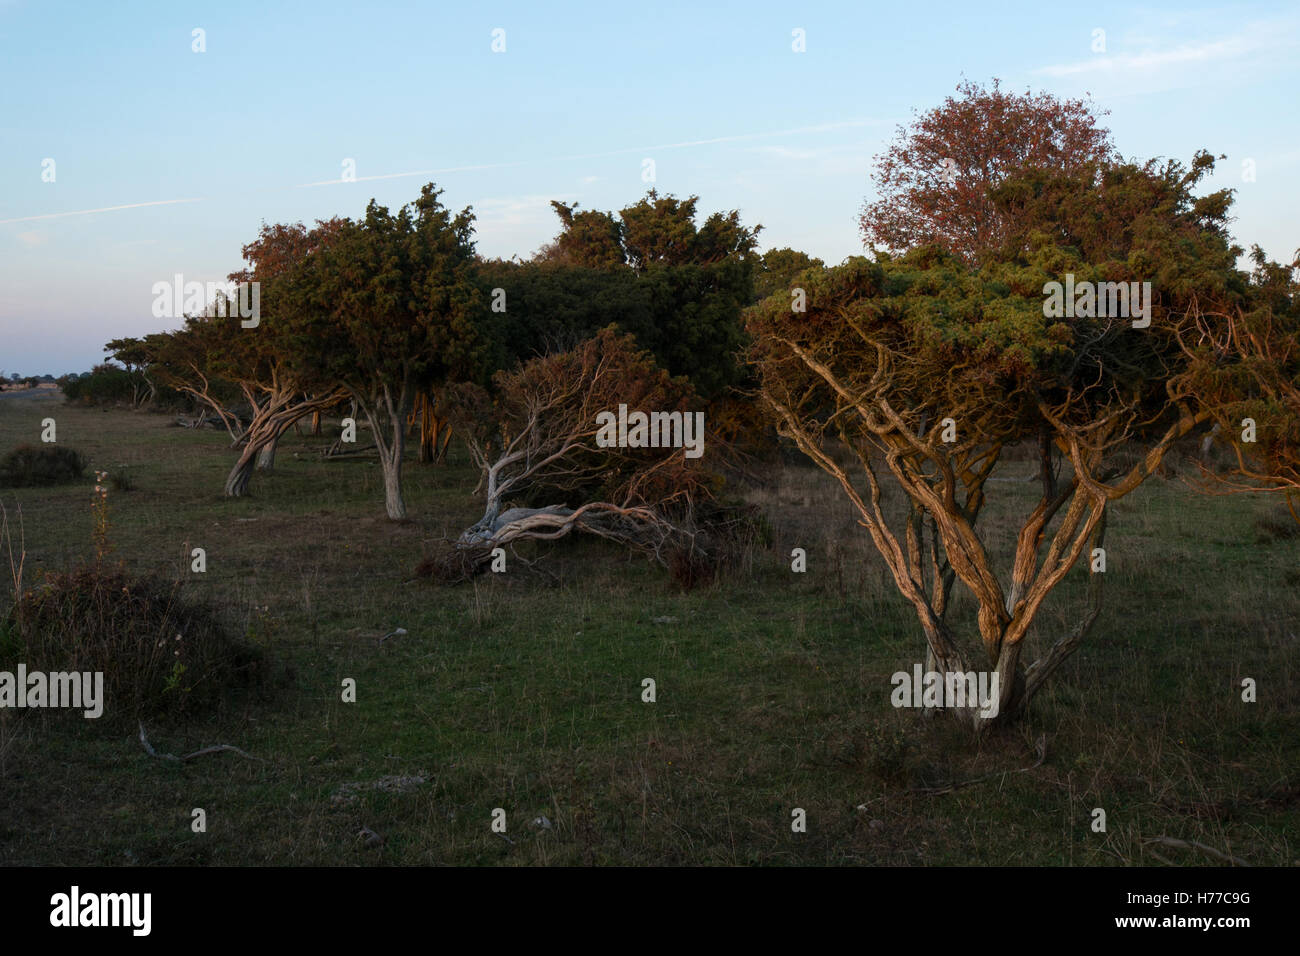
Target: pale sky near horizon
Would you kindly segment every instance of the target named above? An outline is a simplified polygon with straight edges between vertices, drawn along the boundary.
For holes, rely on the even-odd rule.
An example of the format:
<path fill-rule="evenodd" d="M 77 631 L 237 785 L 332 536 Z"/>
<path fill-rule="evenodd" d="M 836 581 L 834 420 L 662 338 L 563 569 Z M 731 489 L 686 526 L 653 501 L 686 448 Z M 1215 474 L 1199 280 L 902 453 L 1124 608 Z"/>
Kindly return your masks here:
<path fill-rule="evenodd" d="M 700 196 L 700 213 L 737 208 L 745 224 L 763 224 L 762 249 L 791 246 L 834 263 L 864 250 L 855 219 L 871 190 L 870 167 L 902 122 L 940 103 L 964 79 L 1073 97 L 1090 94 L 1124 157 L 1190 159 L 1199 147 L 1227 156 L 1206 188 L 1236 188 L 1234 238 L 1288 262 L 1300 245 L 1300 134 L 1295 123 L 1300 13 L 1297 3 L 1159 4 L 926 3 L 532 4 L 181 2 L 72 3 L 0 0 L 0 369 L 25 375 L 85 370 L 102 359 L 104 341 L 178 326 L 151 314 L 153 284 L 173 277 L 214 282 L 242 265 L 240 251 L 263 223 L 362 215 L 371 196 L 394 210 L 435 180 L 450 208 L 474 207 L 481 254 L 527 257 L 559 230 L 550 199 L 615 210 L 644 195 L 643 160 L 653 159 L 659 192 Z M 504 29 L 505 52 L 492 52 L 493 30 Z M 793 51 L 795 29 L 804 30 L 806 51 Z M 356 181 L 341 181 L 347 160 L 354 161 Z M 194 52 L 194 29 L 203 29 L 204 52 Z M 1098 29 L 1105 31 L 1105 52 L 1093 51 Z"/>

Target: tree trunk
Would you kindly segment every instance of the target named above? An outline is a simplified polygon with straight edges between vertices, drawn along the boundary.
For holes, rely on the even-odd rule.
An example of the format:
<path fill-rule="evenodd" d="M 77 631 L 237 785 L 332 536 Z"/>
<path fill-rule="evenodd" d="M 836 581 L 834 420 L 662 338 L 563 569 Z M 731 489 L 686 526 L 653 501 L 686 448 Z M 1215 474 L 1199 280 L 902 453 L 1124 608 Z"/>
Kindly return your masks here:
<path fill-rule="evenodd" d="M 224 492 L 227 497 L 239 497 L 245 494 L 254 469 L 254 465 L 258 452 L 257 446 L 251 443 L 243 449 L 239 458 L 226 479 Z"/>
<path fill-rule="evenodd" d="M 394 423 L 393 429 L 394 433 L 392 445 L 389 449 L 380 449 L 380 460 L 383 471 L 385 494 L 385 504 L 387 516 L 393 520 L 404 520 L 406 516 L 406 508 L 402 494 L 401 480 L 402 458 L 404 447 L 405 425 L 399 420 Z"/>
<path fill-rule="evenodd" d="M 273 396 L 259 411 L 246 433 L 246 441 L 239 458 L 226 479 L 225 494 L 229 497 L 238 497 L 245 493 L 254 470 L 272 472 L 279 438 L 300 419 L 313 410 L 318 410 L 322 404 L 334 400 L 332 395 L 288 405 L 293 393 L 285 392 L 278 397 Z"/>
<path fill-rule="evenodd" d="M 420 435 L 418 459 L 421 464 L 434 463 L 434 446 L 430 434 L 427 417 L 427 398 L 424 398 L 421 403 Z"/>
<path fill-rule="evenodd" d="M 258 471 L 269 472 L 273 471 L 276 452 L 278 444 L 278 435 L 264 445 L 258 455 L 257 459 L 256 468 Z"/>
<path fill-rule="evenodd" d="M 364 404 L 362 409 L 370 423 L 383 473 L 386 513 L 389 519 L 398 521 L 406 519 L 406 509 L 402 494 L 401 474 L 407 427 L 405 402 L 408 401 L 405 390 L 396 403 L 392 401 L 391 393 L 386 390 L 383 394 Z M 385 437 L 384 418 L 386 412 L 389 436 Z M 379 411 L 381 399 L 383 403 L 383 412 Z"/>
<path fill-rule="evenodd" d="M 999 657 L 993 673 L 997 675 L 999 686 L 998 713 L 994 716 L 987 718 L 977 718 L 977 729 L 983 730 L 995 725 L 1008 723 L 1013 721 L 1023 714 L 1027 703 L 1024 670 L 1019 664 L 1020 650 L 1020 643 L 1004 643 L 1000 648 Z"/>

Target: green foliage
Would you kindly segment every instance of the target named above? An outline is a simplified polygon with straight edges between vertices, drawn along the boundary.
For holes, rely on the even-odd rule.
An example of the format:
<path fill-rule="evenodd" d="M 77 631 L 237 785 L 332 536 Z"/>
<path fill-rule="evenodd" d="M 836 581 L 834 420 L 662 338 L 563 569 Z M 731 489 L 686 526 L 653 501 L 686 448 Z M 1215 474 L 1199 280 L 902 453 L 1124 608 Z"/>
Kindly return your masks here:
<path fill-rule="evenodd" d="M 622 244 L 623 238 L 622 224 L 611 214 L 597 211 L 577 211 L 577 204 L 569 205 L 553 200 L 551 205 L 563 223 L 564 230 L 553 246 L 554 260 L 573 266 L 594 269 L 610 269 L 624 266 L 626 257 Z"/>
<path fill-rule="evenodd" d="M 1270 488 L 1287 493 L 1296 522 L 1300 520 L 1295 498 L 1300 489 L 1300 285 L 1296 272 L 1300 257 L 1290 266 L 1269 260 L 1258 245 L 1251 250 L 1252 269 L 1245 304 L 1235 300 L 1218 307 L 1212 320 L 1199 322 L 1194 332 L 1182 340 L 1190 363 L 1179 383 L 1213 418 L 1220 431 L 1219 438 L 1232 448 L 1234 461 L 1229 473 L 1214 473 L 1215 479 L 1245 487 Z M 1243 441 L 1243 426 L 1247 419 L 1255 423 L 1254 441 Z"/>
<path fill-rule="evenodd" d="M 299 305 L 293 317 L 297 359 L 323 381 L 344 384 L 360 396 L 379 396 L 386 388 L 396 395 L 406 388 L 429 388 L 444 381 L 471 378 L 481 368 L 485 346 L 477 328 L 483 309 L 472 273 L 474 259 L 472 211 L 467 208 L 454 215 L 438 201 L 442 191 L 427 183 L 418 199 L 395 214 L 371 200 L 363 220 L 341 220 L 334 236 L 288 277 L 288 297 Z"/>
<path fill-rule="evenodd" d="M 490 340 L 496 344 L 491 362 L 499 369 L 555 348 L 568 348 L 610 324 L 633 335 L 669 373 L 688 377 L 701 396 L 711 400 L 744 379 L 735 355 L 745 342 L 740 313 L 753 300 L 757 237 L 762 227 L 743 227 L 737 210 L 712 213 L 697 227 L 697 195 L 682 200 L 653 191 L 617 213 L 576 210 L 578 206 L 552 202 L 563 228 L 558 238 L 530 263 L 483 262 L 479 270 L 480 287 L 506 289 L 508 312 L 489 316 Z"/>
<path fill-rule="evenodd" d="M 514 368 L 519 363 L 552 351 L 568 349 L 612 324 L 635 336 L 639 344 L 652 350 L 657 337 L 653 287 L 627 269 L 605 270 L 548 261 L 525 263 L 492 259 L 479 264 L 477 274 L 481 297 L 485 305 L 491 301 L 494 288 L 505 291 L 505 311 L 486 313 L 486 336 L 491 349 L 476 379 L 482 384 L 497 370 Z"/>
<path fill-rule="evenodd" d="M 834 404 L 824 381 L 791 355 L 794 347 L 816 352 L 851 390 L 881 374 L 893 408 L 917 423 L 957 416 L 965 433 L 1001 443 L 1033 438 L 1042 426 L 1040 403 L 1061 408 L 1062 423 L 1080 427 L 1114 411 L 1139 417 L 1134 428 L 1153 431 L 1166 425 L 1170 406 L 1166 383 L 1183 362 L 1178 337 L 1195 302 L 1242 294 L 1247 284 L 1235 268 L 1236 249 L 1225 236 L 1226 206 L 1201 203 L 1190 190 L 1213 166 L 1212 158 L 1200 153 L 1189 170 L 1176 163 L 1087 167 L 1075 176 L 1034 171 L 1008 181 L 993 194 L 999 208 L 1015 206 L 1015 228 L 1006 244 L 977 268 L 934 246 L 922 246 L 899 257 L 853 258 L 838 267 L 806 270 L 807 313 L 793 313 L 788 291 L 776 292 L 749 312 L 749 330 L 761 342 L 755 354 L 787 357 L 766 364 L 767 373 L 783 379 L 804 410 L 828 413 Z M 1136 330 L 1126 318 L 1076 316 L 1057 318 L 1044 315 L 1045 284 L 1062 281 L 1067 273 L 1082 281 L 1150 282 L 1153 290 L 1151 327 Z"/>
<path fill-rule="evenodd" d="M 129 404 L 133 401 L 136 390 L 143 382 L 139 373 L 106 363 L 96 366 L 87 377 L 65 376 L 58 381 L 67 400 L 89 405 L 102 405 L 124 403 Z"/>
<path fill-rule="evenodd" d="M 645 198 L 616 214 L 583 211 L 562 203 L 552 203 L 565 229 L 548 250 L 532 262 L 481 261 L 476 274 L 485 311 L 495 289 L 505 290 L 506 311 L 489 313 L 484 321 L 488 347 L 476 380 L 482 383 L 490 373 L 555 349 L 568 349 L 611 324 L 634 337 L 671 375 L 687 377 L 702 397 L 712 400 L 744 379 L 735 355 L 745 344 L 740 312 L 754 299 L 754 277 L 758 262 L 753 253 L 759 229 L 741 226 L 737 211 L 711 214 L 697 230 L 694 220 L 698 197 L 680 200 L 651 191 Z"/>
<path fill-rule="evenodd" d="M 85 457 L 73 449 L 53 444 L 38 445 L 22 444 L 10 451 L 0 462 L 0 487 L 41 487 L 71 482 L 81 479 L 87 464 Z"/>
<path fill-rule="evenodd" d="M 768 251 L 760 258 L 760 266 L 756 273 L 754 284 L 754 292 L 756 300 L 761 300 L 780 292 L 790 297 L 792 287 L 798 285 L 797 278 L 810 269 L 822 269 L 826 266 L 823 261 L 787 247 Z"/>
<path fill-rule="evenodd" d="M 112 340 L 105 344 L 105 351 L 129 371 L 143 370 L 149 363 L 151 355 L 151 350 L 148 339 L 140 339 L 132 337 L 124 337 Z"/>
<path fill-rule="evenodd" d="M 642 278 L 659 285 L 652 297 L 661 306 L 657 313 L 656 334 L 651 349 L 671 374 L 686 376 L 704 398 L 711 399 L 742 380 L 742 370 L 736 357 L 746 341 L 741 320 L 742 311 L 752 300 L 752 263 L 744 260 L 726 259 L 713 263 L 650 267 Z"/>
<path fill-rule="evenodd" d="M 1209 416 L 1189 401 L 1185 344 L 1201 321 L 1215 322 L 1197 303 L 1227 298 L 1246 288 L 1224 227 L 1225 203 L 1195 198 L 1191 189 L 1214 165 L 1201 153 L 1188 171 L 1176 163 L 1087 167 L 1077 176 L 1030 171 L 995 190 L 994 204 L 1017 209 L 1003 220 L 1011 238 L 974 264 L 939 245 L 916 247 L 898 258 L 854 259 L 834 268 L 803 272 L 807 311 L 795 312 L 786 293 L 777 292 L 747 313 L 763 395 L 782 431 L 843 486 L 904 597 L 914 605 L 930 651 L 945 668 L 965 669 L 960 636 L 969 624 L 979 629 L 973 654 L 1016 678 L 1005 686 L 999 720 L 1013 720 L 1093 624 L 1100 609 L 1100 577 L 1073 629 L 1030 663 L 1021 659 L 1022 642 L 1047 596 L 1105 532 L 1106 508 L 1144 483 L 1174 443 L 1205 424 Z M 1042 497 L 1017 530 L 975 525 L 988 500 L 985 483 L 1003 452 L 1019 445 L 1037 448 Z M 908 496 L 908 520 L 891 525 L 881 510 L 880 474 Z M 1008 577 L 991 555 L 995 535 L 1014 531 L 1017 547 Z M 979 605 L 958 625 L 947 598 L 957 582 Z M 851 474 L 833 457 L 832 437 L 857 458 Z M 1086 298 L 1100 281 L 1113 282 L 1104 308 Z M 1047 523 L 1062 514 L 1043 553 Z"/>

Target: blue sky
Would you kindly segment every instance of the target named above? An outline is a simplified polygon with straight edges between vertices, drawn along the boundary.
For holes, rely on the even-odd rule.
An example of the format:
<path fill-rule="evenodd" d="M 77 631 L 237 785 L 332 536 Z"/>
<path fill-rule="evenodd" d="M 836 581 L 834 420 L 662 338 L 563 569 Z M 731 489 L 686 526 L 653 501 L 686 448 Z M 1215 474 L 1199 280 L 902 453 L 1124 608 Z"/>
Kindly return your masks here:
<path fill-rule="evenodd" d="M 29 374 L 81 371 L 100 359 L 105 340 L 177 326 L 151 315 L 152 285 L 180 273 L 188 280 L 217 281 L 241 265 L 240 249 L 267 223 L 360 215 L 371 196 L 394 208 L 415 198 L 426 180 L 438 182 L 450 207 L 474 206 L 482 254 L 526 257 L 558 231 L 548 200 L 578 201 L 583 208 L 618 209 L 644 195 L 643 160 L 652 158 L 659 191 L 700 197 L 701 212 L 738 208 L 746 224 L 762 223 L 763 248 L 793 246 L 835 263 L 863 250 L 855 216 L 871 193 L 870 166 L 902 122 L 942 101 L 963 78 L 1073 97 L 1091 93 L 1124 156 L 1190 158 L 1199 147 L 1227 155 L 1212 185 L 1237 188 L 1235 235 L 1287 261 L 1300 245 L 1300 139 L 1296 119 L 1300 7 L 1293 3 L 1211 5 L 892 3 L 500 3 L 48 2 L 0 0 L 0 370 Z M 505 52 L 491 51 L 496 28 L 504 29 Z M 792 50 L 794 29 L 804 30 L 806 51 Z M 54 159 L 54 182 L 41 181 L 45 159 Z M 1092 50 L 1096 29 L 1105 30 L 1105 53 Z M 205 52 L 193 52 L 195 28 L 204 30 Z M 340 182 L 348 159 L 354 160 L 356 181 Z M 1242 176 L 1245 159 L 1254 163 L 1254 182 Z"/>

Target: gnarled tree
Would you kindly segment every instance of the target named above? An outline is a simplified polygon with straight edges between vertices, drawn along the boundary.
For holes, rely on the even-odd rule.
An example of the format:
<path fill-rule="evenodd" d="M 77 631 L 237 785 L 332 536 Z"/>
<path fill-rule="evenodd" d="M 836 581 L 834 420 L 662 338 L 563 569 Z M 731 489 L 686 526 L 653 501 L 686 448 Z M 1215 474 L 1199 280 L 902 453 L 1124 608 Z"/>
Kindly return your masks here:
<path fill-rule="evenodd" d="M 318 413 L 338 403 L 347 394 L 341 386 L 321 377 L 314 362 L 304 359 L 301 326 L 309 306 L 309 290 L 303 286 L 302 265 L 311 253 L 326 246 L 342 229 L 341 219 L 322 221 L 309 231 L 303 224 L 263 226 L 258 238 L 242 249 L 248 267 L 228 277 L 234 283 L 259 282 L 262 307 L 257 325 L 248 329 L 232 317 L 221 321 L 226 332 L 225 350 L 218 365 L 223 377 L 237 384 L 252 409 L 252 419 L 243 436 L 241 454 L 226 479 L 226 496 L 244 495 L 254 469 L 271 471 L 279 439 L 291 426 L 305 416 Z"/>
<path fill-rule="evenodd" d="M 1052 636 L 1031 663 L 1025 651 L 1043 601 L 1081 559 L 1102 546 L 1108 505 L 1142 485 L 1176 441 L 1209 419 L 1179 384 L 1183 358 L 1177 335 L 1191 320 L 1197 295 L 1230 294 L 1241 284 L 1225 229 L 1227 194 L 1195 198 L 1190 190 L 1214 164 L 1202 153 L 1189 171 L 1176 163 L 1087 167 L 1065 178 L 1039 171 L 1005 183 L 990 200 L 1003 209 L 1015 203 L 1014 229 L 1002 250 L 977 271 L 940 249 L 926 248 L 876 263 L 861 258 L 832 269 L 806 273 L 807 313 L 791 313 L 789 295 L 778 293 L 750 311 L 762 395 L 784 435 L 839 482 L 919 621 L 931 669 L 943 672 L 993 671 L 999 675 L 999 722 L 1014 718 L 1087 634 L 1100 611 L 1101 575 L 1090 571 L 1089 602 L 1068 631 Z M 1005 571 L 977 524 L 990 490 L 988 481 L 1004 451 L 1016 443 L 1036 448 L 1039 499 L 1021 520 Z M 1068 276 L 1075 282 L 1153 283 L 1149 326 L 1082 306 L 1067 316 L 1048 316 L 1047 284 Z M 963 625 L 950 620 L 952 587 L 959 583 L 975 601 L 975 620 Z M 907 508 L 894 514 L 883 503 L 887 481 L 903 492 Z M 958 713 L 978 728 L 991 724 L 970 708 Z M 843 465 L 837 447 L 850 451 L 855 467 Z"/>
<path fill-rule="evenodd" d="M 158 382 L 187 396 L 200 410 L 207 409 L 223 424 L 231 439 L 231 448 L 238 447 L 243 441 L 250 412 L 240 405 L 246 399 L 235 384 L 223 376 L 227 339 L 235 331 L 231 326 L 234 319 L 200 315 L 186 317 L 181 328 L 170 332 L 156 333 L 146 337 L 150 373 Z"/>
<path fill-rule="evenodd" d="M 1204 303 L 1197 311 L 1194 323 L 1179 336 L 1189 363 L 1183 375 L 1183 385 L 1213 418 L 1215 436 L 1231 447 L 1236 465 L 1223 472 L 1203 466 L 1204 488 L 1217 492 L 1281 492 L 1285 497 L 1294 519 L 1300 524 L 1300 284 L 1294 276 L 1300 268 L 1300 252 L 1292 266 L 1269 261 L 1257 245 L 1251 255 L 1254 264 L 1247 301 Z"/>
<path fill-rule="evenodd" d="M 300 276 L 304 314 L 295 327 L 299 337 L 296 352 L 317 381 L 337 383 L 369 421 L 383 471 L 387 517 L 398 521 L 406 516 L 401 477 L 408 417 L 418 396 L 445 382 L 475 376 L 485 349 L 476 323 L 482 310 L 474 277 L 473 216 L 468 208 L 454 215 L 439 202 L 441 191 L 428 183 L 418 199 L 395 214 L 371 200 L 363 220 L 344 220 L 329 243 L 305 257 Z"/>
<path fill-rule="evenodd" d="M 708 443 L 693 407 L 699 404 L 688 382 L 668 376 L 630 337 L 608 328 L 571 350 L 540 356 L 494 378 L 495 401 L 480 387 L 465 383 L 446 389 L 443 400 L 482 475 L 480 490 L 485 494 L 484 515 L 457 540 L 461 566 L 473 571 L 486 563 L 492 550 L 522 538 L 558 538 L 577 529 L 618 540 L 665 561 L 670 547 L 690 547 L 691 533 L 675 518 L 687 516 L 692 502 L 710 493 L 714 479 L 699 461 Z M 634 411 L 647 415 L 648 425 L 621 446 L 611 425 L 623 406 L 625 422 Z M 560 497 L 562 503 L 537 504 Z M 614 438 L 614 445 L 597 439 Z"/>

